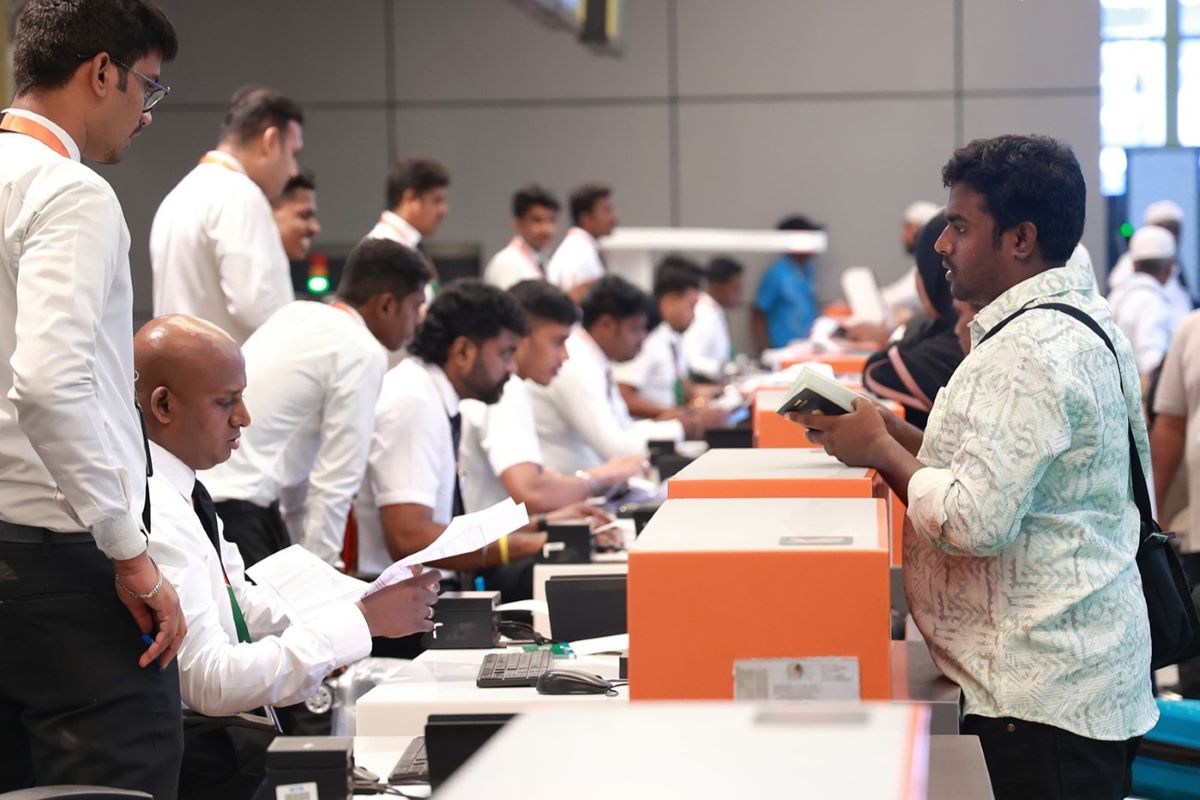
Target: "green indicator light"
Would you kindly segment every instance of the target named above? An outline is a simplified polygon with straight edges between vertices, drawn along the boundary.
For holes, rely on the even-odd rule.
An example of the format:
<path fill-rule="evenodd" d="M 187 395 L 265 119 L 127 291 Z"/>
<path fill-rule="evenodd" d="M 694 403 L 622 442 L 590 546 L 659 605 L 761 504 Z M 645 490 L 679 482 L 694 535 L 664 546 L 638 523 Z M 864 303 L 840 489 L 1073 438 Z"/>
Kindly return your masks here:
<path fill-rule="evenodd" d="M 316 295 L 322 295 L 329 291 L 330 285 L 328 277 L 323 275 L 311 275 L 307 281 L 307 288 L 310 293 Z"/>
<path fill-rule="evenodd" d="M 1120 227 L 1120 232 L 1123 237 L 1128 238 L 1132 236 L 1134 232 L 1134 228 L 1132 224 L 1128 222 L 1123 222 Z"/>

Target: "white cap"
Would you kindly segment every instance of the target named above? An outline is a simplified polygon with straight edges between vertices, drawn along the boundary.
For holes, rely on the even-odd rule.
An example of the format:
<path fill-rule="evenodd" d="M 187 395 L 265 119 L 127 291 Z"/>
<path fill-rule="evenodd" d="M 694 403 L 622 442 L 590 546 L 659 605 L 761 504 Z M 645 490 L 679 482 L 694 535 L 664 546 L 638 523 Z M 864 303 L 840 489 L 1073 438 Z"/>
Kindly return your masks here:
<path fill-rule="evenodd" d="M 1173 258 L 1177 252 L 1174 237 L 1170 232 L 1163 228 L 1152 225 L 1147 225 L 1137 230 L 1130 239 L 1129 246 L 1130 257 L 1135 263 L 1144 260 Z"/>
<path fill-rule="evenodd" d="M 924 226 L 935 216 L 941 211 L 942 206 L 926 201 L 917 201 L 910 204 L 906 209 L 904 215 L 904 221 L 911 224 Z"/>
<path fill-rule="evenodd" d="M 1161 200 L 1150 204 L 1146 209 L 1143 218 L 1144 224 L 1151 225 L 1165 223 L 1182 223 L 1184 219 L 1184 212 L 1178 204 L 1169 200 Z"/>

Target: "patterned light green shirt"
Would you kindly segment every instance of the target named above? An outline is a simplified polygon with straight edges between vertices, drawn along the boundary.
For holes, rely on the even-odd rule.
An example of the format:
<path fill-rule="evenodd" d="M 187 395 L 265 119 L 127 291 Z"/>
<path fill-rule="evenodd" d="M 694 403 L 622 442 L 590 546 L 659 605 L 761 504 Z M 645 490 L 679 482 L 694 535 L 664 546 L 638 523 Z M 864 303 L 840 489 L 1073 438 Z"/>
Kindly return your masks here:
<path fill-rule="evenodd" d="M 1128 339 L 1114 325 L 1106 302 L 1096 294 L 1089 267 L 1069 266 L 1050 269 L 1015 286 L 980 311 L 970 327 L 974 347 L 988 330 L 1023 306 L 1047 302 L 1070 304 L 1092 315 L 1117 347 L 1125 391 L 1120 390 L 1116 360 L 1095 333 L 1060 311 L 1028 311 L 969 354 L 934 402 L 918 459 L 925 465 L 909 483 L 910 500 L 904 557 L 906 590 L 912 613 L 940 669 L 963 688 L 966 714 L 1016 718 L 1052 725 L 1092 739 L 1121 740 L 1145 733 L 1158 719 L 1150 688 L 1150 642 L 1146 610 L 1135 560 L 1140 522 L 1132 497 L 1126 421 L 1131 418 L 1144 466 L 1150 462 L 1137 373 Z"/>

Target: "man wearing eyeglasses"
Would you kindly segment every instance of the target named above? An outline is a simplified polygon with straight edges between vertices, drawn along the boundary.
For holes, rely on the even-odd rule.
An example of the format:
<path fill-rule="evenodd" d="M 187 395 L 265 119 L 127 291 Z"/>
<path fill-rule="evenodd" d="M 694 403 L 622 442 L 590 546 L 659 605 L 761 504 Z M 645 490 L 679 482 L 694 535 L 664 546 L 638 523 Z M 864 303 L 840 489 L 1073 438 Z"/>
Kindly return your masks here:
<path fill-rule="evenodd" d="M 150 238 L 154 315 L 186 313 L 215 323 L 242 344 L 271 314 L 294 299 L 289 263 L 270 204 L 280 196 L 290 178 L 300 172 L 296 158 L 303 146 L 303 112 L 295 102 L 271 88 L 251 85 L 240 88 L 231 100 L 217 148 L 207 153 L 164 199 L 154 218 Z"/>
<path fill-rule="evenodd" d="M 151 122 L 150 110 L 168 91 L 159 82 L 160 66 L 177 54 L 176 34 L 164 14 L 148 0 L 28 0 L 20 13 L 12 50 L 16 97 L 0 118 L 0 390 L 0 750 L 0 792 L 41 784 L 90 784 L 148 791 L 160 800 L 174 797 L 182 750 L 179 679 L 174 657 L 186 631 L 177 594 L 147 553 L 147 447 L 135 405 L 129 234 L 120 204 L 108 183 L 79 160 L 116 164 L 136 134 Z"/>

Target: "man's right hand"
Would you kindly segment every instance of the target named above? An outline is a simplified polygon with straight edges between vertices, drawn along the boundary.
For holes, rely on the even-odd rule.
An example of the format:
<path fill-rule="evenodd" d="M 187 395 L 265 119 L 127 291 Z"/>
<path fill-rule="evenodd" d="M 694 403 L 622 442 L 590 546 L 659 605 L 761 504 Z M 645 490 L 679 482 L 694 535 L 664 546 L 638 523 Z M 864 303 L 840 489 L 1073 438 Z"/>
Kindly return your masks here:
<path fill-rule="evenodd" d="M 631 477 L 647 475 L 649 464 L 647 455 L 643 453 L 634 453 L 615 457 L 602 465 L 588 470 L 595 480 L 606 489 L 623 484 Z"/>
<path fill-rule="evenodd" d="M 154 641 L 139 658 L 139 665 L 144 668 L 157 659 L 160 668 L 166 668 L 177 654 L 187 630 L 178 595 L 172 584 L 163 575 L 161 587 L 154 597 L 143 600 L 131 595 L 130 591 L 140 594 L 150 593 L 159 581 L 160 571 L 145 551 L 135 558 L 113 561 L 117 581 L 115 588 L 118 597 L 130 612 L 142 633 L 154 635 Z"/>
<path fill-rule="evenodd" d="M 434 622 L 429 612 L 438 600 L 438 589 L 441 576 L 438 570 L 423 571 L 420 566 L 415 566 L 413 576 L 362 598 L 358 603 L 372 636 L 396 638 L 434 630 Z"/>

